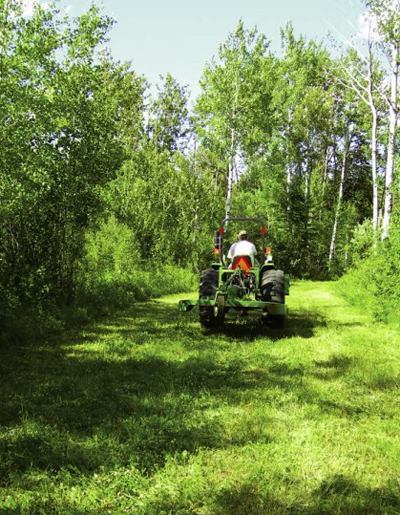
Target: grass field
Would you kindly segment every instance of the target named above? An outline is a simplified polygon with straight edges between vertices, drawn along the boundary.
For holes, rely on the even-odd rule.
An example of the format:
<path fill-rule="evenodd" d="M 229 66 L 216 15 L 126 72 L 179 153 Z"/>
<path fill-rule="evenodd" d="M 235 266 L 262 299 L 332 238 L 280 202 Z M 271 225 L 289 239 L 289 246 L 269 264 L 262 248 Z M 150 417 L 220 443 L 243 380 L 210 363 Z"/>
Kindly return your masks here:
<path fill-rule="evenodd" d="M 188 314 L 178 313 L 176 302 L 182 295 L 135 305 L 131 309 L 97 323 L 43 340 L 0 348 L 0 514 L 195 514 L 199 515 L 304 514 L 347 514 L 400 513 L 399 478 L 400 465 L 398 383 L 400 334 L 392 327 L 378 324 L 336 295 L 334 283 L 294 283 L 288 302 L 290 313 L 286 330 L 270 330 L 251 317 L 231 320 L 219 333 L 203 333 L 199 326 L 196 309 Z"/>

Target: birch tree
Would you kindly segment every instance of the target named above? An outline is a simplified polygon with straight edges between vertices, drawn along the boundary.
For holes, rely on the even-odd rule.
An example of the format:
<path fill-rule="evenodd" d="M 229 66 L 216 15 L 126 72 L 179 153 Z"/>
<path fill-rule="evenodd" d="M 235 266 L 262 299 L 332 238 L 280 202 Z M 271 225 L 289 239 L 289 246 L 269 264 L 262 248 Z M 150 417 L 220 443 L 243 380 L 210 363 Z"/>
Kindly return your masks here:
<path fill-rule="evenodd" d="M 329 264 L 331 264 L 335 253 L 337 232 L 342 204 L 343 199 L 344 185 L 347 168 L 348 155 L 350 151 L 351 143 L 351 138 L 350 129 L 348 129 L 348 132 L 345 137 L 343 153 L 340 179 L 337 203 L 335 211 L 335 218 L 332 233 L 329 256 Z"/>
<path fill-rule="evenodd" d="M 389 112 L 387 149 L 387 156 L 385 176 L 384 205 L 384 209 L 382 229 L 382 240 L 386 239 L 389 235 L 389 231 L 393 200 L 392 184 L 393 182 L 396 129 L 398 117 L 398 84 L 399 62 L 400 32 L 400 0 L 373 0 L 366 3 L 371 9 L 377 23 L 377 31 L 381 40 L 381 46 L 388 59 L 389 67 L 388 88 L 384 88 L 384 82 L 381 88 L 383 96 L 387 103 Z"/>
<path fill-rule="evenodd" d="M 346 57 L 340 64 L 342 75 L 338 77 L 339 83 L 355 92 L 358 98 L 369 107 L 372 118 L 370 134 L 371 164 L 373 196 L 373 231 L 376 236 L 378 226 L 379 206 L 377 151 L 378 117 L 377 84 L 377 65 L 373 53 L 373 45 L 372 36 L 369 34 L 367 42 L 367 57 L 363 56 L 357 49 L 351 47 Z"/>
<path fill-rule="evenodd" d="M 256 110 L 255 104 L 260 98 L 259 91 L 256 86 L 268 45 L 264 36 L 258 34 L 256 30 L 246 31 L 241 20 L 235 32 L 230 34 L 226 42 L 220 46 L 217 58 L 215 58 L 206 66 L 200 83 L 202 91 L 195 108 L 197 116 L 197 130 L 204 144 L 209 145 L 211 140 L 218 140 L 220 145 L 224 150 L 227 168 L 225 217 L 229 217 L 231 210 L 232 189 L 234 184 L 241 172 L 241 166 L 240 162 L 243 158 L 243 150 L 245 145 L 247 121 Z"/>

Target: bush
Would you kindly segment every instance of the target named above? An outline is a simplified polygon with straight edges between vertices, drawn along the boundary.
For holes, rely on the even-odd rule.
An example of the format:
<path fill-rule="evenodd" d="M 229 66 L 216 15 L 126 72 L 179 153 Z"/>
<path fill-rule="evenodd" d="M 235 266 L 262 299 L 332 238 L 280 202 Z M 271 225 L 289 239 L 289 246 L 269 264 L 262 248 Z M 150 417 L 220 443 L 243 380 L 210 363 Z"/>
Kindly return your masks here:
<path fill-rule="evenodd" d="M 87 235 L 84 259 L 80 279 L 79 296 L 79 302 L 101 312 L 107 312 L 110 307 L 125 307 L 135 301 L 143 301 L 152 297 L 192 290 L 195 286 L 197 279 L 191 270 L 164 263 L 153 264 L 150 259 L 142 259 L 133 231 L 124 224 L 111 217 L 108 221 L 102 224 L 98 230 Z"/>
<path fill-rule="evenodd" d="M 353 236 L 347 250 L 350 254 L 350 257 L 353 267 L 357 267 L 361 262 L 369 257 L 372 251 L 373 247 L 373 227 L 371 219 L 366 219 L 363 223 L 358 225 L 354 231 Z"/>
<path fill-rule="evenodd" d="M 341 292 L 351 303 L 364 306 L 379 321 L 400 323 L 400 212 L 393 215 L 389 238 L 375 248 L 369 247 L 369 255 L 365 251 L 366 246 L 356 244 L 364 239 L 360 237 L 355 239 L 355 252 L 354 267 L 337 283 Z"/>
<path fill-rule="evenodd" d="M 134 235 L 130 228 L 111 217 L 96 230 L 87 234 L 83 260 L 78 277 L 78 283 L 75 297 L 72 303 L 60 302 L 53 299 L 34 306 L 18 304 L 11 296 L 2 295 L 0 302 L 1 311 L 0 322 L 0 344 L 34 340 L 48 333 L 61 331 L 65 326 L 78 326 L 86 323 L 98 315 L 107 315 L 114 309 L 127 307 L 137 301 L 143 301 L 169 294 L 194 290 L 197 286 L 199 278 L 189 269 L 184 269 L 168 263 L 161 263 L 153 265 L 148 261 L 142 260 Z"/>

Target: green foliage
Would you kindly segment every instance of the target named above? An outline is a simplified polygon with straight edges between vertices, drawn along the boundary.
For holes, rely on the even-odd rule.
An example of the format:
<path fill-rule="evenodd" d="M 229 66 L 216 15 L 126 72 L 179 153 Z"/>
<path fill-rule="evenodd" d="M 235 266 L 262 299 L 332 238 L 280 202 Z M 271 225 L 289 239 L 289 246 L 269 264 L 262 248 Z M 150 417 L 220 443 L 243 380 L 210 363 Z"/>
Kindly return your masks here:
<path fill-rule="evenodd" d="M 352 89 L 342 87 L 343 59 L 334 59 L 322 45 L 296 35 L 291 24 L 282 29 L 282 56 L 272 54 L 266 37 L 255 29 L 247 30 L 242 21 L 220 46 L 216 57 L 206 65 L 201 82 L 201 93 L 195 104 L 192 118 L 188 108 L 189 91 L 168 73 L 153 98 L 146 95 L 146 80 L 133 72 L 128 64 L 116 64 L 104 46 L 113 21 L 94 6 L 76 20 L 61 19 L 56 7 L 36 5 L 32 16 L 22 16 L 20 2 L 0 3 L 0 264 L 0 310 L 5 325 L 33 309 L 41 315 L 52 306 L 78 303 L 82 319 L 90 318 L 94 306 L 119 306 L 190 286 L 193 274 L 207 267 L 212 259 L 212 232 L 224 217 L 229 177 L 233 178 L 232 215 L 264 218 L 270 228 L 268 242 L 280 267 L 296 277 L 325 279 L 340 276 L 350 263 L 357 264 L 368 250 L 369 241 L 356 226 L 371 215 L 370 140 L 371 115 Z M 379 106 L 380 128 L 384 127 L 385 106 L 383 101 Z M 385 34 L 392 37 L 394 17 L 389 19 Z M 383 156 L 385 134 L 380 134 L 379 149 Z M 373 1 L 374 10 L 382 4 Z"/>
<path fill-rule="evenodd" d="M 187 106 L 189 93 L 187 87 L 181 86 L 169 73 L 164 79 L 163 87 L 158 86 L 158 96 L 150 103 L 149 110 L 150 117 L 147 126 L 148 136 L 151 143 L 162 151 L 175 151 L 179 149 L 184 149 L 187 145 L 190 134 L 188 112 Z"/>
<path fill-rule="evenodd" d="M 92 277 L 107 281 L 109 277 L 122 277 L 127 273 L 131 272 L 140 262 L 140 255 L 138 243 L 132 230 L 124 224 L 118 222 L 113 215 L 108 221 L 102 223 L 97 231 L 92 231 L 88 233 L 86 239 L 85 268 L 88 278 Z"/>
<path fill-rule="evenodd" d="M 370 255 L 376 253 L 373 249 L 374 238 L 372 224 L 372 220 L 366 219 L 363 223 L 356 227 L 353 234 L 353 237 L 350 243 L 349 248 L 351 254 L 351 258 L 353 266 L 356 267 L 364 260 L 368 258 Z"/>
<path fill-rule="evenodd" d="M 91 274 L 86 276 L 86 281 L 79 285 L 80 291 L 76 301 L 77 305 L 83 305 L 88 309 L 91 318 L 99 314 L 106 315 L 116 308 L 128 307 L 136 302 L 159 297 L 163 295 L 193 290 L 197 285 L 197 278 L 190 268 L 183 269 L 176 265 L 160 263 L 156 268 L 146 268 L 145 262 L 140 265 L 136 264 L 135 268 L 122 272 L 109 272 L 102 276 L 96 276 L 96 271 L 92 269 Z"/>
<path fill-rule="evenodd" d="M 79 284 L 80 292 L 77 301 L 84 305 L 96 305 L 95 311 L 105 314 L 111 308 L 127 306 L 136 301 L 141 301 L 168 294 L 191 290 L 195 283 L 195 277 L 191 270 L 180 268 L 176 265 L 163 262 L 153 263 L 141 255 L 140 244 L 132 229 L 112 216 L 107 221 L 101 224 L 98 230 L 89 232 L 86 238 L 85 252 Z"/>
<path fill-rule="evenodd" d="M 178 153 L 161 152 L 155 148 L 146 146 L 143 150 L 137 152 L 130 161 L 126 162 L 120 171 L 117 178 L 110 186 L 107 199 L 110 211 L 131 228 L 139 245 L 141 258 L 148 263 L 156 264 L 163 263 L 175 263 L 186 268 L 190 264 L 196 270 L 204 259 L 204 255 L 212 255 L 212 227 L 217 223 L 210 212 L 211 203 L 215 201 L 215 192 L 207 171 L 199 171 L 193 166 L 193 162 Z"/>
<path fill-rule="evenodd" d="M 279 59 L 267 52 L 268 45 L 264 37 L 255 31 L 246 31 L 240 21 L 236 30 L 219 49 L 218 58 L 206 66 L 201 83 L 202 92 L 196 103 L 196 129 L 202 145 L 214 155 L 219 168 L 217 177 L 222 194 L 227 190 L 227 169 L 233 167 L 237 177 L 232 200 L 231 215 L 257 216 L 269 221 L 271 228 L 269 245 L 273 246 L 281 267 L 300 277 L 321 278 L 340 275 L 347 264 L 347 257 L 343 250 L 348 243 L 357 224 L 370 215 L 369 171 L 365 151 L 365 109 L 360 109 L 354 94 L 347 91 L 333 78 L 338 75 L 337 65 L 323 46 L 307 40 L 302 36 L 296 38 L 291 24 L 281 31 L 284 57 Z M 342 164 L 346 152 L 346 171 L 340 208 L 337 212 Z M 336 212 L 338 220 L 335 236 L 335 255 L 328 261 Z M 351 145 L 348 151 L 343 149 L 351 129 Z"/>
<path fill-rule="evenodd" d="M 260 142 L 265 135 L 271 132 L 272 117 L 269 111 L 270 100 L 272 87 L 271 74 L 273 70 L 273 58 L 266 53 L 269 45 L 264 35 L 258 33 L 257 29 L 249 30 L 245 29 L 241 20 L 236 29 L 219 48 L 218 57 L 206 65 L 200 84 L 203 91 L 196 102 L 195 108 L 196 118 L 195 122 L 198 135 L 203 143 L 208 148 L 219 148 L 224 149 L 224 161 L 239 157 L 245 151 L 254 153 L 260 151 Z"/>
<path fill-rule="evenodd" d="M 0 108 L 1 123 L 0 180 L 0 230 L 1 234 L 0 253 L 9 300 L 16 296 L 21 303 L 31 304 L 43 301 L 49 297 L 70 297 L 74 288 L 85 230 L 101 210 L 100 187 L 114 177 L 124 158 L 123 143 L 118 133 L 123 107 L 120 92 L 128 74 L 126 67 L 115 65 L 107 55 L 98 53 L 95 47 L 104 42 L 112 21 L 93 7 L 74 22 L 66 19 L 61 23 L 55 8 L 44 9 L 37 5 L 32 17 L 12 16 L 6 5 L 2 10 L 4 35 L 2 39 L 0 92 L 2 100 Z"/>
<path fill-rule="evenodd" d="M 354 258 L 354 267 L 339 281 L 338 286 L 343 295 L 354 304 L 363 306 L 374 315 L 377 320 L 388 322 L 400 323 L 400 217 L 398 211 L 392 223 L 390 237 L 375 248 L 371 247 L 372 231 L 369 222 L 360 227 L 351 245 Z"/>

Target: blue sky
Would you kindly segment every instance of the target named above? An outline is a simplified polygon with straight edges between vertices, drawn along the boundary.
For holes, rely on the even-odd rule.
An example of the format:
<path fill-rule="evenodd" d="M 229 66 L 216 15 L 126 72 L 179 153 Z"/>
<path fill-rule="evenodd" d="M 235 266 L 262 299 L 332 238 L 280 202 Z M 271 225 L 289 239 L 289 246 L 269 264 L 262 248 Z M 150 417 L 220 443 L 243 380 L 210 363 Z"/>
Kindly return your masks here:
<path fill-rule="evenodd" d="M 271 42 L 271 49 L 279 51 L 280 46 L 279 29 L 292 20 L 296 35 L 301 33 L 310 38 L 323 38 L 329 31 L 347 36 L 356 33 L 358 18 L 364 9 L 360 0 L 202 0 L 202 2 L 187 0 L 104 0 L 100 3 L 106 12 L 118 21 L 112 31 L 109 45 L 115 58 L 122 61 L 132 61 L 132 67 L 138 73 L 145 76 L 151 84 L 157 83 L 160 74 L 165 75 L 168 71 L 182 84 L 188 84 L 194 95 L 198 93 L 198 82 L 205 64 L 216 54 L 218 47 L 235 28 L 241 17 L 247 29 L 257 26 L 260 32 L 264 33 Z M 90 5 L 90 0 L 62 0 L 61 4 L 67 6 L 72 16 L 78 15 Z"/>

